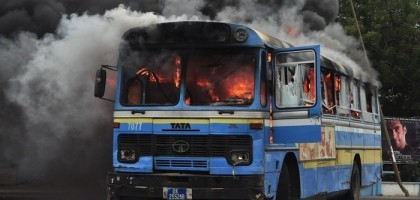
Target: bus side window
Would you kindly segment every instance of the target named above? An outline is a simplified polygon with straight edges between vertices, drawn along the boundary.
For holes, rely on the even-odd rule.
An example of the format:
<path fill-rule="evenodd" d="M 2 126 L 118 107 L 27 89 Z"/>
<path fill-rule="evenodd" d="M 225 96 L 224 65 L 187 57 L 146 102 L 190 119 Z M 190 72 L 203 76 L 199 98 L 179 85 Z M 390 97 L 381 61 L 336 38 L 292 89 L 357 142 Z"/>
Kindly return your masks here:
<path fill-rule="evenodd" d="M 359 85 L 357 81 L 355 80 L 351 81 L 350 82 L 350 101 L 351 111 L 351 115 L 353 119 L 360 119 L 361 112 L 360 105 L 360 96 Z"/>
<path fill-rule="evenodd" d="M 370 113 L 372 113 L 373 110 L 371 109 L 373 108 L 372 104 L 373 100 L 372 102 L 373 96 L 372 89 L 369 84 L 365 84 L 366 101 L 366 111 Z"/>
<path fill-rule="evenodd" d="M 372 109 L 374 114 L 375 122 L 379 122 L 379 113 L 378 94 L 377 87 L 373 87 L 373 91 L 372 104 Z"/>
<path fill-rule="evenodd" d="M 362 116 L 364 121 L 366 121 L 373 122 L 374 118 L 373 120 L 373 97 L 372 88 L 370 84 L 366 83 L 360 87 L 360 96 L 362 112 Z"/>
<path fill-rule="evenodd" d="M 348 117 L 349 115 L 350 106 L 349 103 L 349 90 L 348 77 L 344 76 L 336 75 L 335 78 L 335 87 L 337 103 L 337 110 L 338 116 L 343 117 Z"/>
<path fill-rule="evenodd" d="M 321 82 L 321 93 L 322 97 L 323 113 L 328 114 L 334 114 L 336 113 L 334 99 L 334 91 L 333 84 L 334 86 L 333 73 L 331 72 L 322 71 Z"/>
<path fill-rule="evenodd" d="M 315 83 L 315 73 L 314 69 L 312 65 L 307 65 L 304 69 L 308 70 L 304 72 L 303 86 L 304 92 L 304 98 L 305 104 L 310 105 L 314 104 L 315 100 L 315 92 L 316 88 Z"/>

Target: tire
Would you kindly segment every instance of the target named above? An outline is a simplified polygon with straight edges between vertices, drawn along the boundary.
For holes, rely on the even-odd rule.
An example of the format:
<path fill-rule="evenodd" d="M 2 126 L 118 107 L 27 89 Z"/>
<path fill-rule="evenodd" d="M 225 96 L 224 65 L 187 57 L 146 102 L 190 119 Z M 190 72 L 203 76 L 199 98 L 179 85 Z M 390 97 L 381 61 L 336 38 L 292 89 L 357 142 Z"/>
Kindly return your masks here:
<path fill-rule="evenodd" d="M 299 189 L 297 188 L 296 181 L 300 181 L 298 180 L 293 180 L 293 178 L 297 178 L 291 175 L 291 171 L 288 166 L 287 163 L 284 163 L 281 170 L 278 186 L 276 196 L 276 200 L 295 200 L 300 199 Z"/>
<path fill-rule="evenodd" d="M 349 200 L 359 200 L 360 196 L 361 183 L 360 176 L 360 171 L 358 165 L 355 163 L 354 162 L 351 176 L 350 189 L 346 196 L 346 199 Z"/>

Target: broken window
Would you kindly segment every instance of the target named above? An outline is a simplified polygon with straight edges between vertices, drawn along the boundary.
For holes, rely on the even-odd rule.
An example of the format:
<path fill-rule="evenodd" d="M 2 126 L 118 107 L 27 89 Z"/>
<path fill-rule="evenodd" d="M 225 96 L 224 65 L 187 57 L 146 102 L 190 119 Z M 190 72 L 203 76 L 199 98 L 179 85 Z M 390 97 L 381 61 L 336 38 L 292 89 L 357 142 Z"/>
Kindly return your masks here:
<path fill-rule="evenodd" d="M 275 83 L 276 107 L 292 107 L 311 106 L 315 105 L 316 97 L 316 82 L 314 62 L 315 60 L 315 55 L 313 51 L 300 51 L 296 52 L 281 53 L 276 55 L 276 65 L 274 73 Z"/>
<path fill-rule="evenodd" d="M 315 94 L 316 89 L 315 80 L 315 73 L 314 69 L 313 64 L 307 63 L 300 64 L 283 64 L 277 67 L 275 75 L 276 77 L 276 106 L 281 107 L 311 106 L 315 104 Z"/>
<path fill-rule="evenodd" d="M 351 81 L 350 82 L 350 100 L 349 98 L 351 109 L 351 114 L 352 118 L 356 119 L 360 119 L 361 112 L 360 105 L 360 100 L 359 96 L 360 92 L 359 89 L 359 85 L 357 81 L 355 80 Z"/>
<path fill-rule="evenodd" d="M 370 113 L 374 112 L 373 111 L 372 108 L 374 107 L 372 105 L 373 101 L 373 97 L 372 88 L 370 84 L 365 84 L 365 88 L 366 100 L 366 111 Z"/>
<path fill-rule="evenodd" d="M 340 117 L 348 117 L 349 115 L 349 110 L 350 106 L 349 101 L 349 86 L 348 82 L 349 78 L 345 76 L 339 75 L 335 75 L 335 89 L 337 104 L 337 112 Z"/>
<path fill-rule="evenodd" d="M 328 114 L 335 114 L 336 110 L 335 112 L 334 92 L 334 81 L 333 77 L 334 77 L 333 73 L 329 71 L 324 71 L 322 72 L 321 83 L 321 91 L 322 99 L 323 113 Z"/>

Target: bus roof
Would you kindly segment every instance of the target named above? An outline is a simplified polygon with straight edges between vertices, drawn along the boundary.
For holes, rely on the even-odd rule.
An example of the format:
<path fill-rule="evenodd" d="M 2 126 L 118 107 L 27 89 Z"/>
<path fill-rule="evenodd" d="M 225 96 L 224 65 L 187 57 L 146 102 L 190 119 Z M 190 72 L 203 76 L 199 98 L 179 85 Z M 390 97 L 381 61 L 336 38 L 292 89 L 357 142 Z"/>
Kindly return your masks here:
<path fill-rule="evenodd" d="M 267 47 L 275 49 L 280 48 L 286 48 L 293 47 L 294 45 L 263 33 L 244 25 L 230 23 L 206 21 L 181 21 L 177 22 L 169 22 L 154 24 L 144 27 L 139 27 L 133 28 L 125 32 L 122 39 L 127 42 L 133 48 L 141 48 L 145 46 L 152 47 L 158 47 L 162 46 L 167 47 L 198 47 L 202 48 L 211 47 Z M 350 67 L 346 67 L 333 60 L 323 56 L 321 58 L 321 65 L 325 68 L 333 70 L 352 77 L 355 75 Z M 243 34 L 246 34 L 246 40 L 237 39 L 237 35 L 245 37 Z M 366 79 L 360 76 L 359 79 Z"/>

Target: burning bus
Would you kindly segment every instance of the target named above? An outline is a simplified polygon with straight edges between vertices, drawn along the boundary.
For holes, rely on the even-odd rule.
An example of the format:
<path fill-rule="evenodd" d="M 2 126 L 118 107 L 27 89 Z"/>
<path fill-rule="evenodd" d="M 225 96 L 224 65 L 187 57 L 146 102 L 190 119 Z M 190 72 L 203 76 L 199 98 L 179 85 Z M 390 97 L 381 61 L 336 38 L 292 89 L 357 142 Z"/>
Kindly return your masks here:
<path fill-rule="evenodd" d="M 320 55 L 320 46 L 294 47 L 288 43 L 269 36 L 243 25 L 214 22 L 171 22 L 130 29 L 123 36 L 117 68 L 117 80 L 113 129 L 113 171 L 108 174 L 108 199 L 160 198 L 171 199 L 295 199 L 318 196 L 327 197 L 343 193 L 349 199 L 358 199 L 360 195 L 376 195 L 380 193 L 381 178 L 381 137 L 377 85 L 367 82 L 365 78 L 353 76 L 347 67 Z M 104 94 L 107 66 L 97 70 L 95 96 L 102 98 Z"/>

